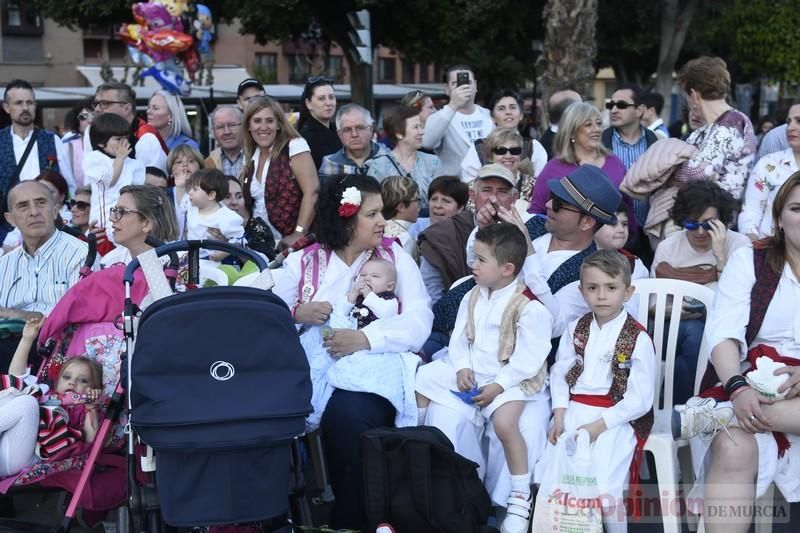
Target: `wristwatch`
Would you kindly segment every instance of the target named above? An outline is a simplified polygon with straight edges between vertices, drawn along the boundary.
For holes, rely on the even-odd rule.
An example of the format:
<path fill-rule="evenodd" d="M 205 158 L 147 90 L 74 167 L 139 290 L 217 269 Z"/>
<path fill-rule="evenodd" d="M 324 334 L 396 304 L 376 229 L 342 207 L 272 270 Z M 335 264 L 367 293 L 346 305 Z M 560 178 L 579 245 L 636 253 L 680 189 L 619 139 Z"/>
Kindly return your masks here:
<path fill-rule="evenodd" d="M 305 233 L 306 231 L 306 230 L 303 226 L 299 225 L 297 225 L 294 230 L 297 233 Z"/>

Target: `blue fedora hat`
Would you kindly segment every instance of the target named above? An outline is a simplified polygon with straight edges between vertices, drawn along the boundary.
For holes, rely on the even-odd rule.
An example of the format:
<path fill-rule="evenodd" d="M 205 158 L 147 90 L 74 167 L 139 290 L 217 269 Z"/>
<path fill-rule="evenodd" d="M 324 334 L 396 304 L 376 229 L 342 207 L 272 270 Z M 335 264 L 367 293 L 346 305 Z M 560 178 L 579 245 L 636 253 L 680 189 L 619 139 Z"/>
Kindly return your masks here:
<path fill-rule="evenodd" d="M 622 195 L 600 168 L 592 165 L 579 166 L 579 167 L 566 176 L 548 181 L 550 191 L 563 201 L 576 207 L 602 224 L 616 224 L 615 212 L 622 199 Z"/>

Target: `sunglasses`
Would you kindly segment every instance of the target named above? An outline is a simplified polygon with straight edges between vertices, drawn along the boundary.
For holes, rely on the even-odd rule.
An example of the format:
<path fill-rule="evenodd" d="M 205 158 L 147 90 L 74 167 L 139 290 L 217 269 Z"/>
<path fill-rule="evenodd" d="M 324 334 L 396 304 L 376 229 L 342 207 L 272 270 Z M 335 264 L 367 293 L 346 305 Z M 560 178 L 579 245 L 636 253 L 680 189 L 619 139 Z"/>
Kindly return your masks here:
<path fill-rule="evenodd" d="M 82 201 L 79 201 L 72 199 L 68 201 L 68 205 L 70 209 L 75 208 L 82 211 L 90 208 L 90 203 Z"/>
<path fill-rule="evenodd" d="M 90 114 L 85 112 L 80 112 L 77 117 L 80 121 L 84 121 L 89 120 L 91 115 Z"/>
<path fill-rule="evenodd" d="M 630 107 L 638 107 L 638 104 L 622 101 L 610 101 L 605 104 L 605 108 L 608 110 L 612 110 L 616 106 L 618 109 L 623 110 L 627 109 Z"/>
<path fill-rule="evenodd" d="M 514 147 L 505 147 L 502 146 L 493 148 L 492 152 L 496 155 L 501 155 L 499 156 L 506 155 L 508 152 L 512 155 L 521 155 L 522 151 L 522 148 L 518 146 Z"/>
<path fill-rule="evenodd" d="M 709 231 L 712 227 L 709 221 L 700 222 L 693 220 L 684 220 L 682 226 L 683 224 L 684 229 L 689 230 L 696 230 L 702 227 L 704 230 Z"/>
<path fill-rule="evenodd" d="M 567 207 L 569 204 L 551 192 L 549 198 L 553 212 L 558 213 L 561 209 L 578 213 L 583 215 L 585 213 L 577 208 L 571 207 Z"/>
<path fill-rule="evenodd" d="M 322 75 L 320 76 L 315 76 L 307 78 L 307 83 L 310 84 L 324 83 L 329 84 L 333 84 L 334 80 L 333 78 L 326 76 Z"/>

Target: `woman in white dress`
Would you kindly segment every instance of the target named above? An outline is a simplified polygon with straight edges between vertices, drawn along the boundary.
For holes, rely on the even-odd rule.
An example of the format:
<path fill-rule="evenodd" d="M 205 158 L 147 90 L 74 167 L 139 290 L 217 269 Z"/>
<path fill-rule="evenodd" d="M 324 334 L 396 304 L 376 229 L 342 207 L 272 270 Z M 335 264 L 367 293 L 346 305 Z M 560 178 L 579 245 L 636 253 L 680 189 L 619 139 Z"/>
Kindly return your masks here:
<path fill-rule="evenodd" d="M 712 350 L 710 362 L 721 384 L 700 394 L 706 398 L 691 398 L 681 416 L 681 437 L 700 435 L 691 441 L 699 479 L 688 501 L 694 501 L 704 492 L 703 511 L 707 532 L 744 533 L 749 529 L 753 501 L 774 482 L 788 502 L 800 501 L 800 400 L 800 328 L 800 316 L 796 309 L 800 294 L 800 173 L 795 173 L 785 182 L 776 195 L 772 210 L 775 235 L 751 247 L 740 248 L 732 255 L 721 276 L 715 301 L 707 321 L 706 334 Z M 764 355 L 787 364 L 775 373 L 789 375 L 777 393 L 786 393 L 785 399 L 776 401 L 768 399 L 749 386 L 742 376 L 751 370 L 753 358 Z M 737 505 L 741 512 L 732 518 L 730 510 Z M 718 431 L 712 440 L 708 431 Z"/>

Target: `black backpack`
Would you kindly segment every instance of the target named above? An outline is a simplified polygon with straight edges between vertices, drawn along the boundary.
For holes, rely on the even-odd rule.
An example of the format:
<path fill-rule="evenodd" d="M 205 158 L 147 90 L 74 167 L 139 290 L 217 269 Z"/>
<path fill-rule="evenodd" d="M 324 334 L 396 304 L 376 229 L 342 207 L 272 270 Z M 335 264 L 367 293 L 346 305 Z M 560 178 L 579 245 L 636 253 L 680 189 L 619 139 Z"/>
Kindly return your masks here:
<path fill-rule="evenodd" d="M 367 524 L 372 531 L 381 521 L 391 524 L 398 533 L 479 533 L 487 521 L 491 504 L 490 499 L 477 473 L 477 464 L 457 454 L 448 438 L 438 428 L 427 426 L 400 428 L 380 428 L 365 432 L 361 438 Z"/>

